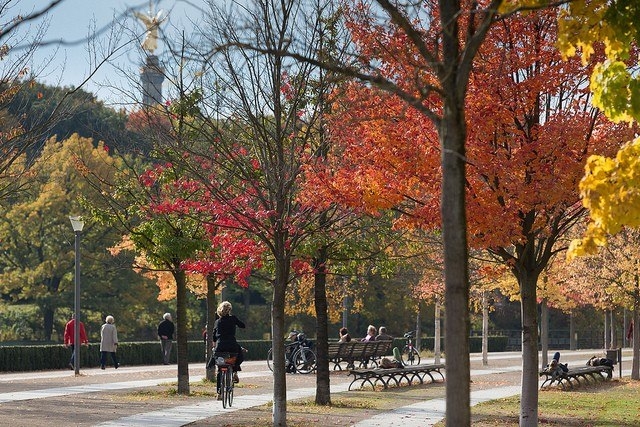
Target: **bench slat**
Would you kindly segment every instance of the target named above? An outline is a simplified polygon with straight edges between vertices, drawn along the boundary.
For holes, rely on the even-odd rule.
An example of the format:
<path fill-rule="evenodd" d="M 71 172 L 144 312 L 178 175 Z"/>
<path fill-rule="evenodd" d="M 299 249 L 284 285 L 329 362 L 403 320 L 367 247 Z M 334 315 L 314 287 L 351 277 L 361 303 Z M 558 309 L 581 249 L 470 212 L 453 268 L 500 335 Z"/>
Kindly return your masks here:
<path fill-rule="evenodd" d="M 328 358 L 330 362 L 334 364 L 333 370 L 342 370 L 341 362 L 347 362 L 347 370 L 355 369 L 356 361 L 361 366 L 367 366 L 370 362 L 377 366 L 377 360 L 382 357 L 388 355 L 390 352 L 393 341 L 372 341 L 366 342 L 356 341 L 352 341 L 344 343 L 339 343 L 333 342 L 328 344 Z"/>
<path fill-rule="evenodd" d="M 369 384 L 375 391 L 375 384 L 381 383 L 386 390 L 392 382 L 396 386 L 400 386 L 403 382 L 410 385 L 416 382 L 424 384 L 425 378 L 429 376 L 430 382 L 435 382 L 434 374 L 439 375 L 440 379 L 444 382 L 444 374 L 440 371 L 445 368 L 445 364 L 431 364 L 429 365 L 419 365 L 407 366 L 403 368 L 394 368 L 386 369 L 382 368 L 370 369 L 354 369 L 350 370 L 350 374 L 354 377 L 348 388 L 349 391 L 356 382 L 360 382 L 360 388 L 364 387 L 365 384 Z"/>
<path fill-rule="evenodd" d="M 563 390 L 568 388 L 572 388 L 581 384 L 581 381 L 585 383 L 610 380 L 612 377 L 613 368 L 608 366 L 583 366 L 585 367 L 572 368 L 567 371 L 560 374 L 556 372 L 544 371 L 539 372 L 539 376 L 545 378 L 541 386 L 541 388 L 549 387 L 555 384 L 560 386 Z"/>

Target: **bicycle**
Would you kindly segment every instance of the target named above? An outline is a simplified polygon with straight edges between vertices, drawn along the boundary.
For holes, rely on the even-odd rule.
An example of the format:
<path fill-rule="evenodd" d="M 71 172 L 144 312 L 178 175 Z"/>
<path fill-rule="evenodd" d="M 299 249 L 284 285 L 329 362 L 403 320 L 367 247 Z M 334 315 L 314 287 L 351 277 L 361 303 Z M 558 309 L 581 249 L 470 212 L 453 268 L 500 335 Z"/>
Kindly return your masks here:
<path fill-rule="evenodd" d="M 308 374 L 312 372 L 316 369 L 316 364 L 317 360 L 315 352 L 309 347 L 304 344 L 301 344 L 291 357 L 294 371 L 303 374 Z"/>
<path fill-rule="evenodd" d="M 316 362 L 317 360 L 315 352 L 311 348 L 311 344 L 301 332 L 297 341 L 285 345 L 285 367 L 287 372 L 306 374 L 313 372 L 316 368 Z M 270 370 L 273 371 L 273 349 L 268 350 L 267 363 Z"/>
<path fill-rule="evenodd" d="M 222 401 L 223 408 L 232 407 L 234 390 L 233 367 L 236 361 L 237 355 L 236 353 L 221 352 L 216 352 L 214 355 L 216 365 L 218 369 L 217 379 L 218 399 Z"/>
<path fill-rule="evenodd" d="M 402 361 L 404 365 L 420 365 L 420 355 L 418 350 L 414 347 L 413 342 L 414 335 L 415 331 L 410 331 L 404 334 L 404 338 L 406 339 L 406 343 L 402 351 Z"/>

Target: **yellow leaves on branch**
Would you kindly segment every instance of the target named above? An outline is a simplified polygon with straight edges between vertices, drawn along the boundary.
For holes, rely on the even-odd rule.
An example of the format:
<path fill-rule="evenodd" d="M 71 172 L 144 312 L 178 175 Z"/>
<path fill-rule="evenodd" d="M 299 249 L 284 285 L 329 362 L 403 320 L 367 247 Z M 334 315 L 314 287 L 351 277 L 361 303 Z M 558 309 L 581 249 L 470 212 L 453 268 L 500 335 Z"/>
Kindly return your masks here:
<path fill-rule="evenodd" d="M 562 9 L 559 19 L 559 29 L 558 46 L 565 59 L 580 52 L 584 62 L 594 53 L 594 44 L 603 43 L 606 60 L 599 60 L 600 64 L 593 70 L 590 87 L 594 95 L 593 104 L 604 111 L 607 116 L 614 122 L 640 120 L 640 78 L 631 70 L 639 58 L 631 56 L 634 40 L 637 36 L 637 16 L 640 10 L 637 3 L 610 2 L 586 0 L 574 0 Z"/>
<path fill-rule="evenodd" d="M 603 111 L 614 122 L 629 122 L 640 121 L 640 77 L 634 69 L 638 62 L 637 51 L 633 50 L 637 43 L 637 17 L 640 12 L 640 4 L 636 1 L 620 1 L 616 2 L 589 0 L 573 0 L 565 6 L 559 19 L 559 33 L 558 46 L 565 57 L 573 56 L 580 50 L 584 62 L 595 52 L 593 46 L 597 43 L 603 43 L 605 58 L 594 69 L 591 77 L 590 88 L 594 95 L 592 103 Z M 581 186 L 583 205 L 591 210 L 591 221 L 583 238 L 572 242 L 567 255 L 569 259 L 582 255 L 595 253 L 599 247 L 606 245 L 608 237 L 620 231 L 623 226 L 638 227 L 640 223 L 638 190 L 638 165 L 639 139 L 622 147 L 615 159 L 595 156 L 589 159 Z"/>
<path fill-rule="evenodd" d="M 616 39 L 615 30 L 605 22 L 605 16 L 607 9 L 603 2 L 578 0 L 570 3 L 567 7 L 562 9 L 558 22 L 559 28 L 558 47 L 565 58 L 576 55 L 578 51 L 582 51 L 582 58 L 584 62 L 594 53 L 593 44 L 602 40 L 608 50 L 609 48 L 612 55 L 617 54 L 622 47 Z"/>
<path fill-rule="evenodd" d="M 612 61 L 608 60 L 597 65 L 594 69 L 591 77 L 590 88 L 594 96 L 592 100 L 593 105 L 603 110 L 609 119 L 615 122 L 631 122 L 640 119 L 640 109 L 637 103 L 640 96 L 638 85 L 640 81 L 632 76 L 626 64 L 620 61 Z"/>
<path fill-rule="evenodd" d="M 584 207 L 590 210 L 590 222 L 583 238 L 572 241 L 566 257 L 570 260 L 577 256 L 596 253 L 598 248 L 606 245 L 608 236 L 618 233 L 624 226 L 633 227 L 640 227 L 640 137 L 625 145 L 618 153 L 615 159 L 598 156 L 590 156 L 585 167 L 586 173 L 580 184 L 580 188 Z"/>

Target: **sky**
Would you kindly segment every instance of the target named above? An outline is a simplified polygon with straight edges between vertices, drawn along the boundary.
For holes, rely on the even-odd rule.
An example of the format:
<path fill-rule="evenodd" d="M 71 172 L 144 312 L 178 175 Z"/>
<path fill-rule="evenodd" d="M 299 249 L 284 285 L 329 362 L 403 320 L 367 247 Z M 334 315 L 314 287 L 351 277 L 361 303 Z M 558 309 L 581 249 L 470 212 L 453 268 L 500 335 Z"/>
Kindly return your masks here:
<path fill-rule="evenodd" d="M 45 17 L 37 22 L 46 22 L 47 26 L 43 41 L 47 45 L 38 49 L 30 67 L 38 76 L 37 80 L 52 85 L 79 87 L 88 78 L 95 62 L 90 60 L 89 47 L 84 39 L 95 30 L 101 31 L 96 44 L 103 52 L 115 35 L 118 39 L 117 46 L 121 47 L 108 64 L 101 66 L 99 70 L 83 87 L 86 91 L 93 93 L 108 105 L 116 106 L 120 101 L 117 91 L 112 90 L 112 86 L 135 90 L 132 79 L 139 79 L 138 75 L 143 58 L 140 42 L 145 32 L 145 26 L 130 13 L 133 9 L 147 14 L 150 8 L 150 0 L 64 0 Z M 155 12 L 162 10 L 169 15 L 161 27 L 162 31 L 168 33 L 184 29 L 187 35 L 201 17 L 205 0 L 151 0 L 151 6 Z M 13 0 L 14 6 L 6 16 L 26 15 L 42 9 L 51 3 L 51 0 Z M 25 32 L 35 32 L 37 23 L 21 28 Z M 155 53 L 161 56 L 163 48 L 161 40 Z M 65 44 L 52 43 L 57 40 L 63 40 Z M 67 44 L 78 41 L 73 45 Z"/>

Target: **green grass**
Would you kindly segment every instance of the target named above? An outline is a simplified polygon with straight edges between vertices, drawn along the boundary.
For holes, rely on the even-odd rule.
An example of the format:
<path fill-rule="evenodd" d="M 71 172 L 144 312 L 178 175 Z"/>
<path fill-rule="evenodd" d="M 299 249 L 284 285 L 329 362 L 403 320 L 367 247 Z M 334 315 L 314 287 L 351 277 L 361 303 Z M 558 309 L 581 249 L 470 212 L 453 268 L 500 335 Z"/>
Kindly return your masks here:
<path fill-rule="evenodd" d="M 565 391 L 552 389 L 539 391 L 538 417 L 540 426 L 563 426 L 570 427 L 574 426 L 589 427 L 601 426 L 614 427 L 627 427 L 638 426 L 640 421 L 640 381 L 616 380 L 591 386 L 581 387 L 571 391 Z M 472 407 L 472 426 L 495 426 L 518 427 L 520 398 L 516 396 L 487 402 Z M 438 423 L 437 426 L 444 426 L 444 423 Z"/>

